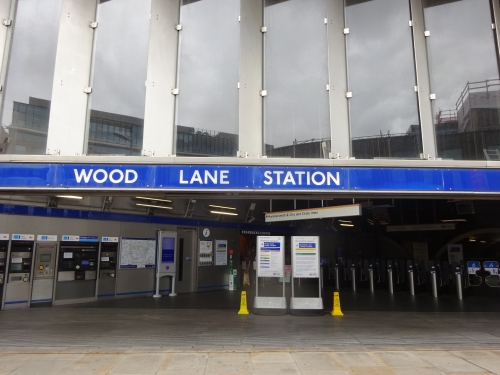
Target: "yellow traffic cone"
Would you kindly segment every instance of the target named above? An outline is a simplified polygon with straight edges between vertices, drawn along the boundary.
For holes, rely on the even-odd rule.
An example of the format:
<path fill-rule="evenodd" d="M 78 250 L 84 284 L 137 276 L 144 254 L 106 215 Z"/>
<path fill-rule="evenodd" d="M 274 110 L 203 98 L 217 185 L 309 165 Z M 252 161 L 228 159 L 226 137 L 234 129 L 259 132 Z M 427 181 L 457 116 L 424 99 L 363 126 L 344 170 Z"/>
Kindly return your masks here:
<path fill-rule="evenodd" d="M 243 290 L 241 296 L 240 309 L 237 315 L 248 315 L 249 313 L 247 306 L 247 301 L 246 292 L 244 291 Z"/>
<path fill-rule="evenodd" d="M 339 294 L 338 292 L 334 292 L 333 311 L 332 309 L 331 315 L 334 316 L 342 316 L 344 315 L 341 310 Z"/>

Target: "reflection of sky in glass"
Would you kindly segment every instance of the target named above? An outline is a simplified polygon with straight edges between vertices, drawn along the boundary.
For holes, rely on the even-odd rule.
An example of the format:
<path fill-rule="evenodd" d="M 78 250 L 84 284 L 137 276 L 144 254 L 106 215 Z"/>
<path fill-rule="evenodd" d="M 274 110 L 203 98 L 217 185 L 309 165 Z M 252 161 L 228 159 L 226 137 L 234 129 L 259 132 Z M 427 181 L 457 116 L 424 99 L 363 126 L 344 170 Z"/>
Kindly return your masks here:
<path fill-rule="evenodd" d="M 391 133 L 405 133 L 411 125 L 419 124 L 417 98 L 414 88 L 415 84 L 414 63 L 411 30 L 408 23 L 410 16 L 408 1 L 398 0 L 374 0 L 346 7 L 347 26 L 350 31 L 347 37 L 348 56 L 349 90 L 353 92 L 353 98 L 349 100 L 351 117 L 351 137 L 360 137 Z"/>
<path fill-rule="evenodd" d="M 489 0 L 463 0 L 437 6 L 430 6 L 434 2 L 425 0 L 424 4 L 429 7 L 424 9 L 426 29 L 432 34 L 427 39 L 432 92 L 436 94 L 437 98 L 433 103 L 435 116 L 441 110 L 456 110 L 456 103 L 467 83 L 498 78 L 498 68 L 492 25 Z"/>
<path fill-rule="evenodd" d="M 268 95 L 265 99 L 265 143 L 278 147 L 292 144 L 294 140 L 301 141 L 330 137 L 328 93 L 325 88 L 328 81 L 326 28 L 324 21 L 326 14 L 325 0 L 290 0 L 265 7 L 265 24 L 268 28 L 265 38 L 265 87 L 268 91 Z"/>
<path fill-rule="evenodd" d="M 51 100 L 60 16 L 62 0 L 18 0 L 16 17 L 14 21 L 13 40 L 11 48 L 2 118 L 2 125 L 9 126 L 12 121 L 13 101 L 28 103 L 30 96 L 47 100 Z"/>
<path fill-rule="evenodd" d="M 113 0 L 98 5 L 98 26 L 97 31 L 92 100 L 91 104 L 92 109 L 140 118 L 144 118 L 145 96 L 145 83 L 147 75 L 147 66 L 151 2 L 151 0 Z"/>
<path fill-rule="evenodd" d="M 239 22 L 240 0 L 204 0 L 182 5 L 181 10 L 181 20 L 182 28 L 180 39 L 180 49 L 178 115 L 177 125 L 202 129 L 238 134 L 238 114 L 239 48 Z"/>

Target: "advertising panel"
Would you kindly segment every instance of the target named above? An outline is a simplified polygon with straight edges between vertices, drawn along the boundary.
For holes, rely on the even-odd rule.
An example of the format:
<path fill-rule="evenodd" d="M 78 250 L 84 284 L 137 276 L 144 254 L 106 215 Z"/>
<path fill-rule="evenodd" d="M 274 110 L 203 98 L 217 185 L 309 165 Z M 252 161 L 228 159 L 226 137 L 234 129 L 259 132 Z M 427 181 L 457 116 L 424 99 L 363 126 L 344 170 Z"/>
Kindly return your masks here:
<path fill-rule="evenodd" d="M 294 237 L 292 239 L 292 272 L 293 278 L 316 278 L 320 277 L 319 245 L 319 237 L 314 236 L 302 237 Z"/>
<path fill-rule="evenodd" d="M 280 236 L 258 236 L 257 241 L 258 248 L 257 249 L 257 277 L 283 277 L 284 273 L 284 237 Z"/>

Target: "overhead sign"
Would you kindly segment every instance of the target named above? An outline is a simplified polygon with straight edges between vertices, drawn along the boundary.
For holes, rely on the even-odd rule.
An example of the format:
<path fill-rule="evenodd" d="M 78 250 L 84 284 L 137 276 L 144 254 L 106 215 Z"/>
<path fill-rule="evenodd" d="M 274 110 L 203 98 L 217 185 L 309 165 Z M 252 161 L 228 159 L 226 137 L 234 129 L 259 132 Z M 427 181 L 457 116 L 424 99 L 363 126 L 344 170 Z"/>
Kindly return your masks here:
<path fill-rule="evenodd" d="M 362 214 L 361 205 L 357 204 L 353 204 L 355 205 L 340 206 L 298 210 L 278 212 L 265 213 L 265 222 L 275 222 L 295 220 L 317 219 L 324 218 L 341 217 L 358 216 Z"/>
<path fill-rule="evenodd" d="M 257 239 L 257 277 L 283 277 L 284 273 L 284 237 L 280 236 L 259 236 Z"/>
<path fill-rule="evenodd" d="M 292 274 L 293 278 L 319 278 L 320 276 L 319 240 L 319 237 L 310 237 L 292 237 Z"/>
<path fill-rule="evenodd" d="M 70 189 L 115 189 L 120 190 L 141 189 L 199 191 L 307 191 L 330 192 L 394 192 L 471 193 L 500 193 L 500 169 L 397 168 L 323 167 L 250 166 L 166 165 L 70 164 L 0 163 L 0 189 L 32 188 L 56 191 Z"/>
<path fill-rule="evenodd" d="M 448 224 L 424 224 L 402 225 L 391 225 L 386 227 L 387 232 L 394 232 L 417 231 L 432 231 L 455 230 L 455 224 L 452 223 Z"/>

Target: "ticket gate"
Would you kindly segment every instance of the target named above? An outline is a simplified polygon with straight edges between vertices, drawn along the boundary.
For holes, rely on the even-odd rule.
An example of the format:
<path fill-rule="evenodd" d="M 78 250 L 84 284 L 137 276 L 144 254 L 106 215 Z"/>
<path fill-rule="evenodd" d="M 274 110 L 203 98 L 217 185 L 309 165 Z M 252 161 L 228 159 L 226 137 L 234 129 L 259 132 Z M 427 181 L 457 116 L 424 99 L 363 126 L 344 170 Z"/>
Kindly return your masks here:
<path fill-rule="evenodd" d="M 8 258 L 7 277 L 7 281 L 4 292 L 3 309 L 16 309 L 29 307 L 29 303 L 31 291 L 32 266 L 34 243 L 35 235 L 27 235 L 13 234 Z"/>
<path fill-rule="evenodd" d="M 464 296 L 475 296 L 479 295 L 484 296 L 494 296 L 498 297 L 500 294 L 499 269 L 499 262 L 495 261 L 475 258 L 476 260 L 466 262 L 467 276 L 466 288 L 464 290 Z M 464 268 L 464 274 L 465 272 L 465 266 Z"/>
<path fill-rule="evenodd" d="M 38 237 L 34 255 L 34 263 L 32 289 L 30 303 L 31 307 L 35 306 L 52 305 L 53 301 L 54 281 L 56 268 L 57 246 L 57 242 L 37 242 L 41 240 Z M 40 236 L 44 238 L 48 236 Z"/>
<path fill-rule="evenodd" d="M 5 283 L 6 279 L 6 274 L 7 258 L 9 243 L 9 234 L 0 234 L 0 238 L 5 238 L 0 241 L 0 306 L 2 305 L 4 288 Z"/>
<path fill-rule="evenodd" d="M 96 284 L 97 276 L 99 243 L 97 237 L 63 236 L 63 241 L 60 242 L 57 266 L 57 275 L 54 304 L 56 305 L 91 302 L 95 300 Z M 64 240 L 68 238 L 75 239 L 74 241 Z"/>
<path fill-rule="evenodd" d="M 97 290 L 96 294 L 97 298 L 115 298 L 116 294 L 116 278 L 118 250 L 118 238 L 116 238 L 116 242 L 105 242 L 109 237 L 104 237 L 101 243 L 99 262 L 99 269 L 97 286 Z"/>

